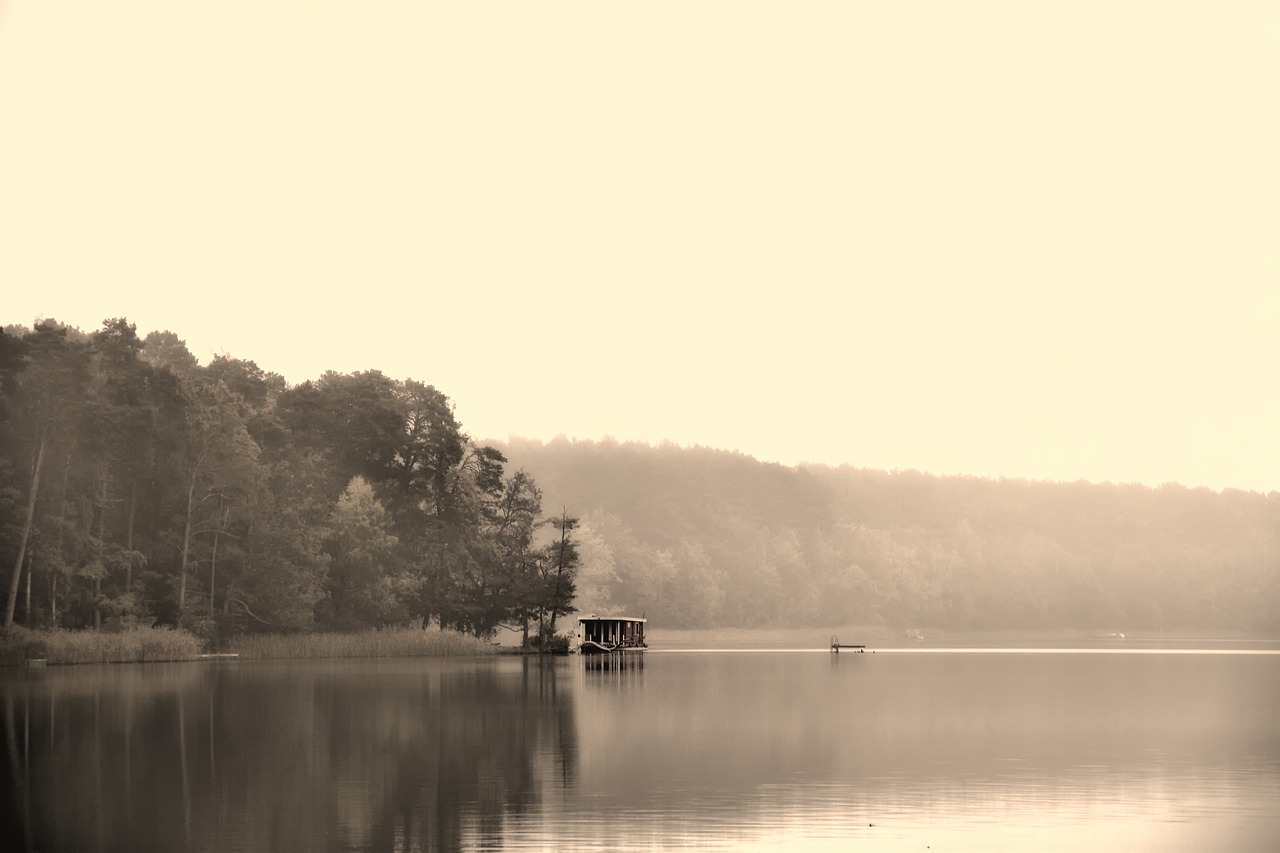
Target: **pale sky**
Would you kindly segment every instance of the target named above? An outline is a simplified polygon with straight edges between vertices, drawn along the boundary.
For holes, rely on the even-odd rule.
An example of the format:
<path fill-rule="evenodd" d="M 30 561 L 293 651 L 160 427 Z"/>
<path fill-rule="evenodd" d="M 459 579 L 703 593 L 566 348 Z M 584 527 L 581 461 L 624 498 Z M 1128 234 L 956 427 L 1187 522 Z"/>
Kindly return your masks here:
<path fill-rule="evenodd" d="M 431 383 L 451 398 L 471 436 L 640 440 L 736 449 L 760 459 L 987 476 L 1280 490 L 1280 2 L 993 2 L 425 2 L 0 0 L 0 323 L 53 317 L 91 332 L 108 316 L 179 334 L 202 362 L 225 351 L 299 383 L 328 371 L 374 370 Z"/>

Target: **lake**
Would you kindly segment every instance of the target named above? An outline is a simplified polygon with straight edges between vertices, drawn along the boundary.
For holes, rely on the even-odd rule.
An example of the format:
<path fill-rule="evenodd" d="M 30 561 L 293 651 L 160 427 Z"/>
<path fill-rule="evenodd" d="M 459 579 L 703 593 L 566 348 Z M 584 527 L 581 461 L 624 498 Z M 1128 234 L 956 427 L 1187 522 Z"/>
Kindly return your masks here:
<path fill-rule="evenodd" d="M 1084 649 L 907 649 L 833 655 L 825 650 L 653 651 L 621 662 L 576 657 L 205 663 L 7 670 L 0 673 L 5 785 L 3 849 L 96 851 L 609 850 L 680 848 L 739 850 L 1270 850 L 1280 848 L 1280 661 L 1274 648 Z"/>

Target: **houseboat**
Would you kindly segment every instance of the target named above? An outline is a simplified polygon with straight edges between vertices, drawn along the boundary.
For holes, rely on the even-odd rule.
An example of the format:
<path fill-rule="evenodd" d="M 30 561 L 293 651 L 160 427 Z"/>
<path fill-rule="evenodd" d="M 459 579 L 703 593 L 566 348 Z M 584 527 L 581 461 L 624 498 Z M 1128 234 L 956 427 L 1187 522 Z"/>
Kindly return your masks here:
<path fill-rule="evenodd" d="M 585 655 L 600 654 L 612 654 L 628 652 L 643 652 L 647 647 L 645 636 L 645 617 L 599 617 L 593 614 L 578 619 L 578 628 L 571 641 L 570 651 Z"/>

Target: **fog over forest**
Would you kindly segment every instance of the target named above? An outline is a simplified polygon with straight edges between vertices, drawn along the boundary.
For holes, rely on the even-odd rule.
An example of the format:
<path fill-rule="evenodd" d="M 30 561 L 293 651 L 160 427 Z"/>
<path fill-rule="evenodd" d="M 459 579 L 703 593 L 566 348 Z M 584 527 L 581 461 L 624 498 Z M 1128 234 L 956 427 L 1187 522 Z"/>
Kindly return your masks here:
<path fill-rule="evenodd" d="M 1054 483 L 805 465 L 793 469 L 714 449 L 561 439 L 549 443 L 513 440 L 498 447 L 542 484 L 547 506 L 569 505 L 581 518 L 583 568 L 578 583 L 580 607 L 644 611 L 660 624 L 766 626 L 881 624 L 902 629 L 925 627 L 955 630 L 1044 629 L 1168 632 L 1211 629 L 1274 630 L 1280 627 L 1280 494 L 1132 484 Z"/>
<path fill-rule="evenodd" d="M 895 630 L 1065 630 L 1147 632 L 1280 630 L 1280 494 L 1132 484 L 1034 482 L 815 465 L 787 467 L 712 448 L 600 441 L 475 440 L 444 389 L 376 372 L 334 373 L 293 386 L 249 360 L 219 357 L 201 366 L 174 332 L 138 333 L 118 318 L 89 333 L 48 321 L 34 328 L 8 325 L 0 339 L 0 541 L 8 622 L 68 627 L 176 624 L 216 640 L 242 632 L 362 628 L 428 621 L 489 637 L 502 626 L 556 631 L 557 619 L 578 611 L 644 613 L 655 627 L 806 627 L 880 625 Z"/>

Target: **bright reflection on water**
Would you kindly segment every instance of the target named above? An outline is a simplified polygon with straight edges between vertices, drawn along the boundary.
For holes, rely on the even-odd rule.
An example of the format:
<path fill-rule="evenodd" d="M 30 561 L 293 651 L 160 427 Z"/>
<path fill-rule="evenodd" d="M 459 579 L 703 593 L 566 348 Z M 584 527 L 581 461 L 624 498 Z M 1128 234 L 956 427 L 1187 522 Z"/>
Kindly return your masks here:
<path fill-rule="evenodd" d="M 652 653 L 621 663 L 576 658 L 200 664 L 11 670 L 0 673 L 5 778 L 4 850 L 495 850 L 695 848 L 741 850 L 843 849 L 894 850 L 1268 850 L 1280 847 L 1280 654 L 1115 653 L 1106 651 L 912 650 L 860 654 L 811 652 Z"/>

